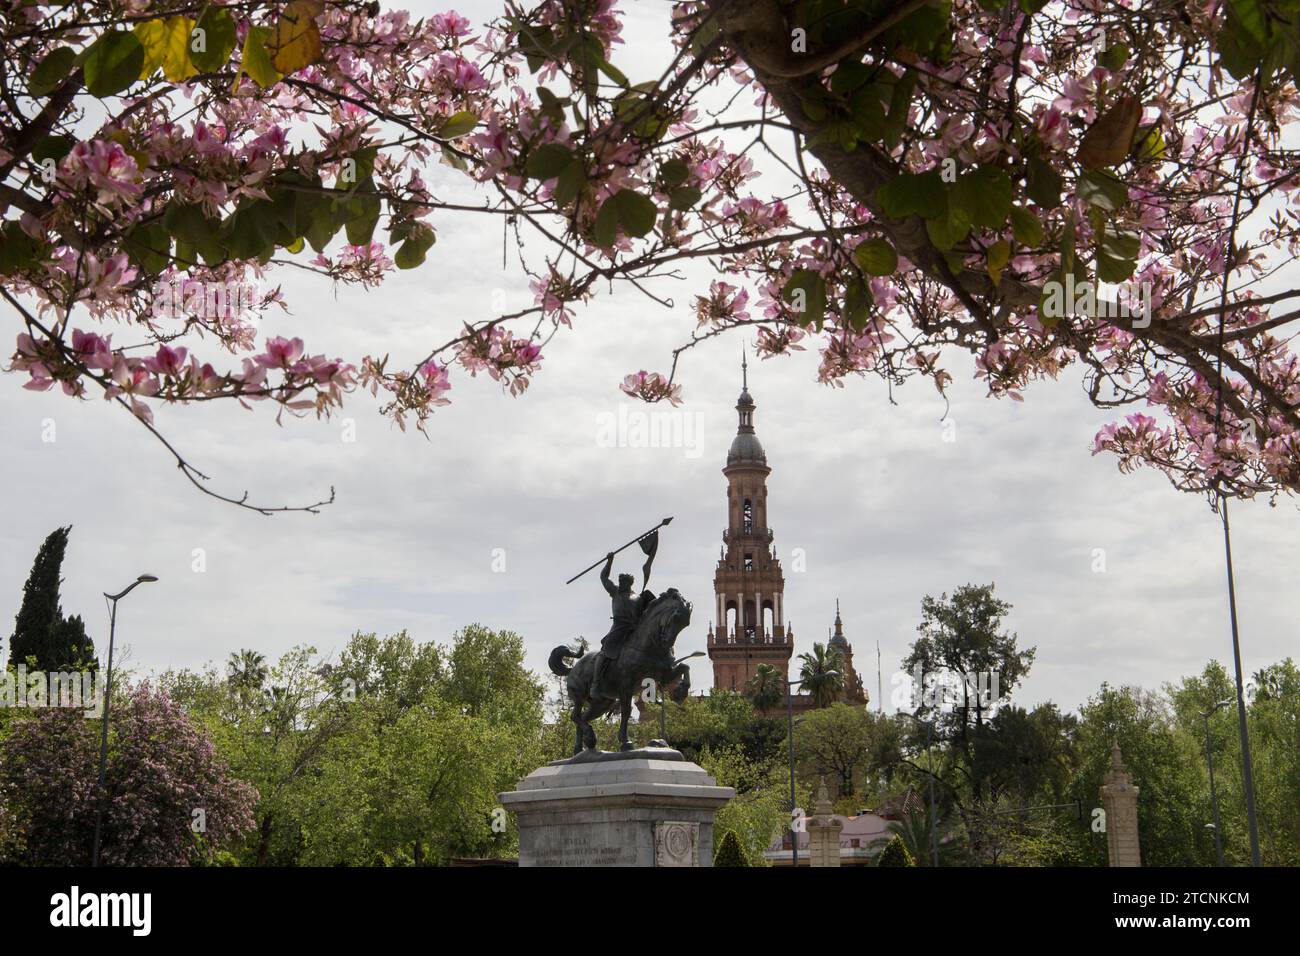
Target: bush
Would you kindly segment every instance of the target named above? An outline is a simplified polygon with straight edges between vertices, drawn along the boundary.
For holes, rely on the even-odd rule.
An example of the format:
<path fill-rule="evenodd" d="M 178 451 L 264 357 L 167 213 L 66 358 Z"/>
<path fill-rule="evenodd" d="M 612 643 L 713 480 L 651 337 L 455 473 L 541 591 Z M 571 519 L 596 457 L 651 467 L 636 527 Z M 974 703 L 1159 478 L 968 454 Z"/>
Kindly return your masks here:
<path fill-rule="evenodd" d="M 877 863 L 878 866 L 901 867 L 912 867 L 916 865 L 915 861 L 902 840 L 899 836 L 894 836 L 889 842 L 881 853 Z"/>
<path fill-rule="evenodd" d="M 748 867 L 749 863 L 737 834 L 731 830 L 726 830 L 715 852 L 713 864 L 716 867 Z"/>

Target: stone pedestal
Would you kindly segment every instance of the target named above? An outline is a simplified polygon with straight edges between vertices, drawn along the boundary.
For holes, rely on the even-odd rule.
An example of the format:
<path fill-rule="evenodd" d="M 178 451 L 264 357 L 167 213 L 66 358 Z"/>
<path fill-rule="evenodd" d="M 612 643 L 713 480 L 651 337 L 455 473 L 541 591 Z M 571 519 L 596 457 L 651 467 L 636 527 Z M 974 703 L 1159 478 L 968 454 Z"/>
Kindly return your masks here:
<path fill-rule="evenodd" d="M 1132 784 L 1132 779 L 1124 767 L 1118 743 L 1113 742 L 1110 768 L 1104 778 L 1100 793 L 1105 811 L 1109 867 L 1141 867 L 1137 809 L 1137 801 L 1140 789 Z"/>
<path fill-rule="evenodd" d="M 806 820 L 806 825 L 809 836 L 809 867 L 837 867 L 841 866 L 840 855 L 840 835 L 844 824 L 834 816 L 833 809 L 824 782 L 819 782 L 814 815 Z"/>
<path fill-rule="evenodd" d="M 621 753 L 590 752 L 568 761 L 556 761 L 526 776 L 514 791 L 498 795 L 504 807 L 515 814 L 520 839 L 520 866 L 712 866 L 714 813 L 736 793 L 733 789 L 717 786 L 715 779 L 673 749 L 656 747 Z"/>

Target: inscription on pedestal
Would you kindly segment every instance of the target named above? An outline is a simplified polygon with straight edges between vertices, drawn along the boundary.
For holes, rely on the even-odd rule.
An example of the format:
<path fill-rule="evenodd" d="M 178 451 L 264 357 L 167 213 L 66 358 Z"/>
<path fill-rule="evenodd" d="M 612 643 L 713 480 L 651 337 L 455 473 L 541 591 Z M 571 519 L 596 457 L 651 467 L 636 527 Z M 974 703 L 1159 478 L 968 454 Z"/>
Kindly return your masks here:
<path fill-rule="evenodd" d="M 534 848 L 532 855 L 536 866 L 630 866 L 636 863 L 636 847 L 625 844 L 598 844 L 588 835 L 574 835 L 547 842 Z"/>
<path fill-rule="evenodd" d="M 698 865 L 699 823 L 664 821 L 655 824 L 655 865 L 661 867 L 693 867 Z"/>

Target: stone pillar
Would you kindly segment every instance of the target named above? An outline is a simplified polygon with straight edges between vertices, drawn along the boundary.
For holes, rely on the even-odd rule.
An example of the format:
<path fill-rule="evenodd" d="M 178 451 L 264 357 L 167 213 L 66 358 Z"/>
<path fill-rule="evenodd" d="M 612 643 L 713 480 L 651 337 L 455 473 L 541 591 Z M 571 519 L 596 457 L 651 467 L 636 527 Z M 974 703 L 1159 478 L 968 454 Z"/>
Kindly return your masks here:
<path fill-rule="evenodd" d="M 651 747 L 624 753 L 589 751 L 569 760 L 553 762 L 520 780 L 516 791 L 498 794 L 503 805 L 515 815 L 520 841 L 520 866 L 712 866 L 715 812 L 736 794 L 734 789 L 717 786 L 715 778 L 671 748 Z"/>
<path fill-rule="evenodd" d="M 1130 776 L 1124 767 L 1117 740 L 1112 746 L 1110 768 L 1099 791 L 1105 812 L 1109 867 L 1141 867 L 1137 811 L 1138 787 L 1134 786 Z"/>
<path fill-rule="evenodd" d="M 834 816 L 832 807 L 824 781 L 819 781 L 814 815 L 806 821 L 806 827 L 809 834 L 809 866 L 814 867 L 840 867 L 840 833 L 844 824 Z"/>

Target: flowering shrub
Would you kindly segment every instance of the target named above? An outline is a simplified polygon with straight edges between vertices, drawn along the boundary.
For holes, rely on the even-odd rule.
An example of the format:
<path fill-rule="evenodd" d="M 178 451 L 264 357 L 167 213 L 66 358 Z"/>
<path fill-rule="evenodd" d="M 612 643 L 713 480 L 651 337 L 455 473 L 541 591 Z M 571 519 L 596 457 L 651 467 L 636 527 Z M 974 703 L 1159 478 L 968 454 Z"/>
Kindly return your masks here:
<path fill-rule="evenodd" d="M 257 791 L 232 776 L 205 732 L 192 722 L 166 694 L 145 684 L 138 685 L 114 700 L 105 788 L 101 861 L 104 865 L 173 866 L 198 862 L 252 828 Z M 97 803 L 96 791 L 101 721 L 86 719 L 78 709 L 48 708 L 16 721 L 0 744 L 0 813 L 0 825 L 23 835 L 22 846 L 8 849 L 12 861 L 31 865 L 86 866 L 91 860 Z"/>

